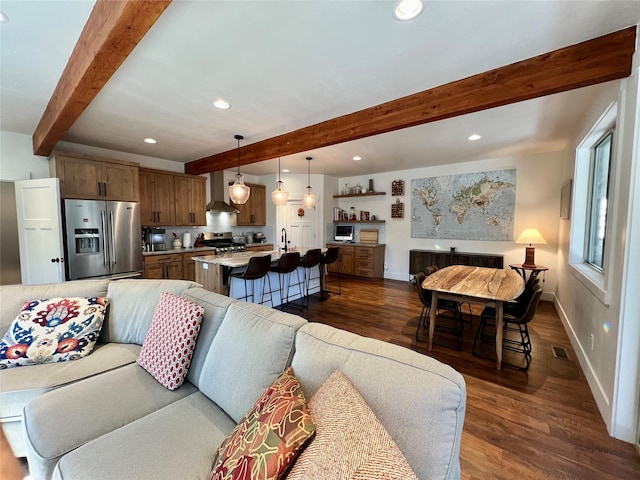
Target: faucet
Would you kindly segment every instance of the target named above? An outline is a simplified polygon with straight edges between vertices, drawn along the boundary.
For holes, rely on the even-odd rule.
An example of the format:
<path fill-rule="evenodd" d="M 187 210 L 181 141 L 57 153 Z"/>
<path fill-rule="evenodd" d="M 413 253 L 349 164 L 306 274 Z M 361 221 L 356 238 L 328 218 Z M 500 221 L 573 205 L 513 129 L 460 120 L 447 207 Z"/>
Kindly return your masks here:
<path fill-rule="evenodd" d="M 286 228 L 282 228 L 281 233 L 281 240 L 283 243 L 284 244 L 283 249 L 284 252 L 287 252 L 287 235 Z"/>

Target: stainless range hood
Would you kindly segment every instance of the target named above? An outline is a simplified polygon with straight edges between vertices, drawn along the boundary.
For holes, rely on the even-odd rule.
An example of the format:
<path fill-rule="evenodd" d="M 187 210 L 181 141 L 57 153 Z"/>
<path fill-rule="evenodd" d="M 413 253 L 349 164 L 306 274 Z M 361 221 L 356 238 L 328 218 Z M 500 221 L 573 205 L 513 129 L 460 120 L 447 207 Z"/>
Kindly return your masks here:
<path fill-rule="evenodd" d="M 223 212 L 237 214 L 238 212 L 235 208 L 224 202 L 224 193 L 225 189 L 224 180 L 224 172 L 222 171 L 210 172 L 211 198 L 211 202 L 206 207 L 207 211 L 216 212 Z"/>

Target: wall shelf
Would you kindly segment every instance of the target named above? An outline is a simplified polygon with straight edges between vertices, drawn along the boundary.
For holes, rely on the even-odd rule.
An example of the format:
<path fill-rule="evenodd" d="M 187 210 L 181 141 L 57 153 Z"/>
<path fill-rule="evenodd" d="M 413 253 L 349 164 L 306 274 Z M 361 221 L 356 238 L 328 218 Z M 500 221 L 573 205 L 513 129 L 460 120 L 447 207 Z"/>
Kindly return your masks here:
<path fill-rule="evenodd" d="M 356 220 L 334 220 L 333 223 L 336 224 L 340 223 L 343 224 L 374 224 L 385 223 L 385 220 L 366 220 L 362 221 Z"/>
<path fill-rule="evenodd" d="M 360 197 L 375 196 L 386 195 L 386 192 L 367 192 L 369 193 L 355 194 L 351 194 L 333 195 L 333 198 L 347 198 Z"/>

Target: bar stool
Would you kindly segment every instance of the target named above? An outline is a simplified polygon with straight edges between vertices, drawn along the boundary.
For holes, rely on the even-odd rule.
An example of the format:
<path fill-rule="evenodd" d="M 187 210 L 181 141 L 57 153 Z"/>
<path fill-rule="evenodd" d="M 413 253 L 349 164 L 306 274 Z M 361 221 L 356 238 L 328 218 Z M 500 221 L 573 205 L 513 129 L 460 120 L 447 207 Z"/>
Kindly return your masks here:
<path fill-rule="evenodd" d="M 254 295 L 255 291 L 255 281 L 263 278 L 260 304 L 267 303 L 264 299 L 265 295 L 265 286 L 268 281 L 269 283 L 269 300 L 273 307 L 272 290 L 270 279 L 268 275 L 271 263 L 271 253 L 263 256 L 255 256 L 250 258 L 246 267 L 243 271 L 233 272 L 228 276 L 235 278 L 244 279 L 245 296 L 237 299 L 248 299 L 249 295 L 247 287 L 247 282 L 250 281 L 252 285 L 251 293 L 252 303 L 255 303 L 255 299 Z M 230 298 L 231 296 L 231 285 L 230 287 Z"/>
<path fill-rule="evenodd" d="M 328 247 L 325 253 L 322 254 L 320 261 L 321 266 L 325 269 L 324 276 L 323 289 L 323 293 L 335 293 L 339 295 L 341 294 L 341 285 L 339 263 L 339 247 Z M 326 280 L 327 274 L 326 267 L 332 263 L 336 263 L 336 273 L 338 280 L 338 291 L 331 291 L 326 288 Z"/>
<path fill-rule="evenodd" d="M 299 265 L 304 268 L 303 275 L 304 275 L 303 279 L 305 291 L 306 304 L 307 308 L 309 304 L 309 288 L 311 280 L 320 278 L 320 274 L 316 277 L 311 277 L 311 269 L 319 265 L 321 259 L 322 253 L 320 248 L 308 250 L 305 254 L 301 259 Z M 303 304 L 304 307 L 304 301 Z"/>
<path fill-rule="evenodd" d="M 277 265 L 270 267 L 270 271 L 278 273 L 280 296 L 280 309 L 282 310 L 285 303 L 289 303 L 290 290 L 291 286 L 299 285 L 300 289 L 301 310 L 304 307 L 303 303 L 301 283 L 297 268 L 300 262 L 300 252 L 290 252 L 282 255 L 279 260 Z M 291 278 L 294 271 L 298 279 L 297 283 L 291 284 Z M 285 280 L 288 280 L 285 286 Z"/>

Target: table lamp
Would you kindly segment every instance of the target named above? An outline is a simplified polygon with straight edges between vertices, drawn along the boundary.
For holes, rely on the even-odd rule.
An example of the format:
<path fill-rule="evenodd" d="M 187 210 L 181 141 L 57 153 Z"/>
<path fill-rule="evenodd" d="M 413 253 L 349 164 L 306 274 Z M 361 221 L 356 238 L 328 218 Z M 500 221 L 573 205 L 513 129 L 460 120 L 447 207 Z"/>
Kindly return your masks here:
<path fill-rule="evenodd" d="M 535 248 L 531 245 L 536 244 L 545 244 L 547 243 L 542 236 L 539 231 L 535 228 L 526 228 L 521 234 L 516 241 L 516 243 L 525 244 L 530 244 L 526 249 L 526 253 L 525 260 L 522 265 L 523 267 L 528 268 L 536 268 L 535 259 Z"/>

